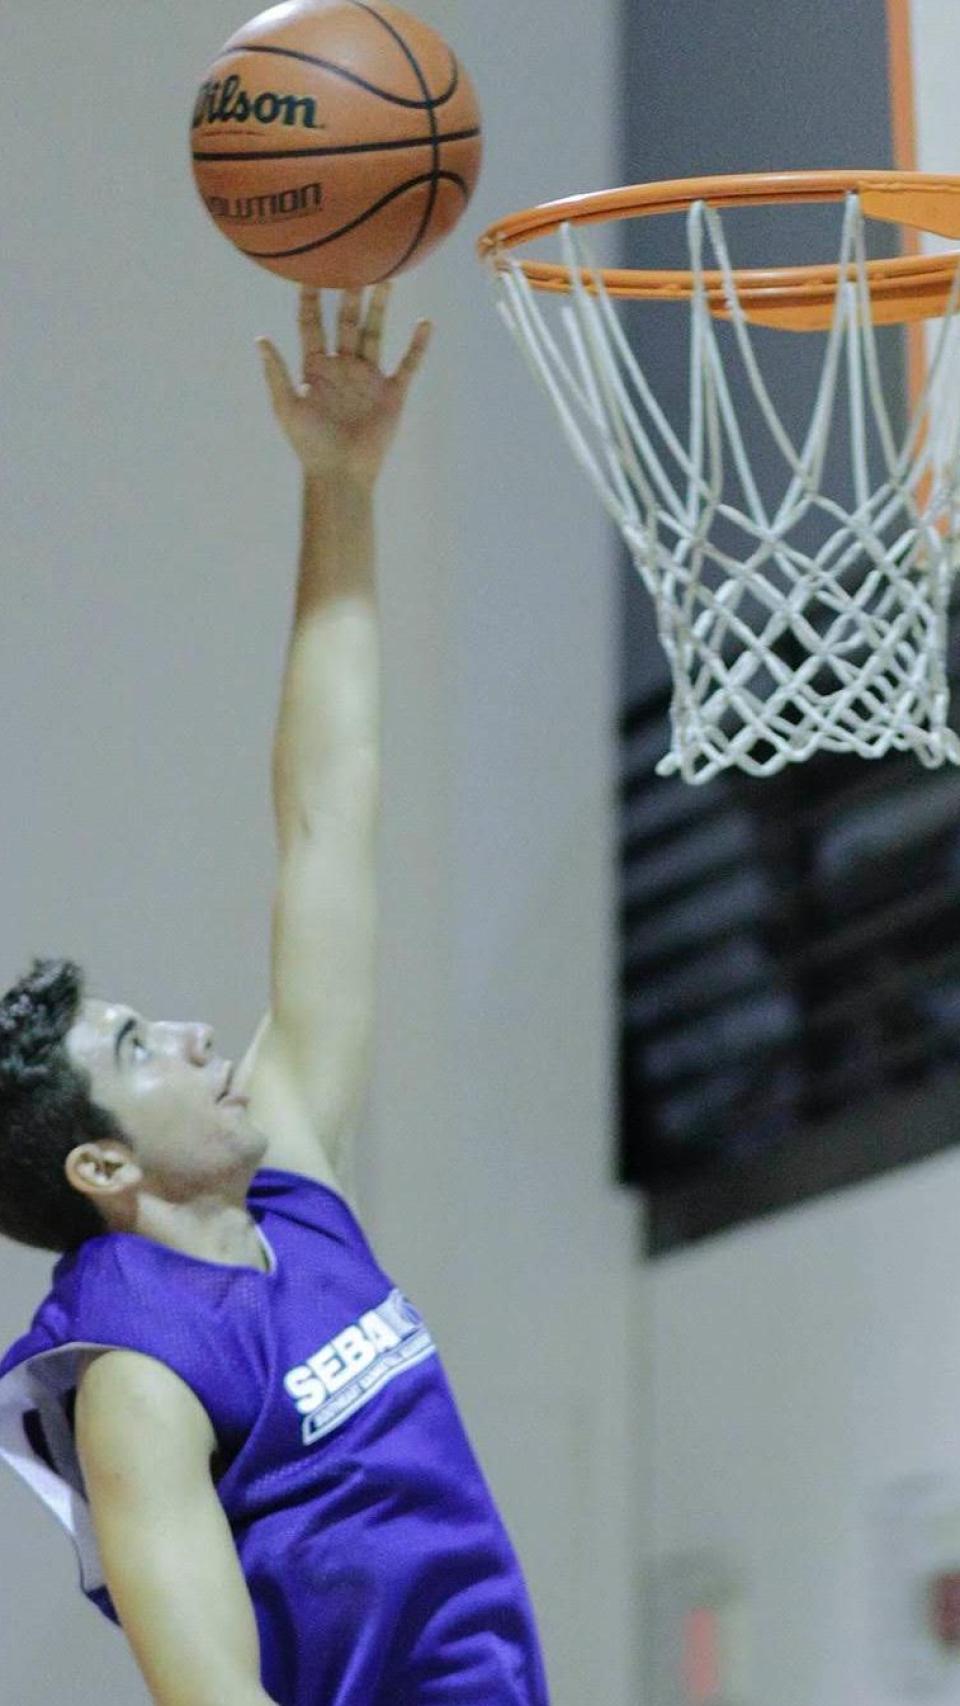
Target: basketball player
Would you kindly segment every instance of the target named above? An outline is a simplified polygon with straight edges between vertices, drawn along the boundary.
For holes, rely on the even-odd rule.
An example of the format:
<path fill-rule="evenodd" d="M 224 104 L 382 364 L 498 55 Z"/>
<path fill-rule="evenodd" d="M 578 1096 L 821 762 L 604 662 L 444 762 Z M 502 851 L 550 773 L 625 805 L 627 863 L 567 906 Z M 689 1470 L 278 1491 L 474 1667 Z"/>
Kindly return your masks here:
<path fill-rule="evenodd" d="M 519 1563 L 461 1422 L 428 1327 L 376 1261 L 345 1186 L 366 1084 L 373 1008 L 379 689 L 373 490 L 432 329 L 421 321 L 395 374 L 379 367 L 387 286 L 341 297 L 334 350 L 327 347 L 319 292 L 300 292 L 303 384 L 295 386 L 277 349 L 260 341 L 274 411 L 303 468 L 303 539 L 294 623 L 281 696 L 272 775 L 279 852 L 269 1009 L 241 1061 L 221 1059 L 208 1025 L 152 1020 L 120 1001 L 84 998 L 83 974 L 71 961 L 41 960 L 0 1002 L 0 1232 L 26 1244 L 60 1251 L 49 1293 L 0 1365 L 0 1451 L 54 1511 L 77 1547 L 83 1592 L 126 1633 L 154 1702 L 175 1706 L 546 1706 L 547 1688 L 531 1605 Z"/>

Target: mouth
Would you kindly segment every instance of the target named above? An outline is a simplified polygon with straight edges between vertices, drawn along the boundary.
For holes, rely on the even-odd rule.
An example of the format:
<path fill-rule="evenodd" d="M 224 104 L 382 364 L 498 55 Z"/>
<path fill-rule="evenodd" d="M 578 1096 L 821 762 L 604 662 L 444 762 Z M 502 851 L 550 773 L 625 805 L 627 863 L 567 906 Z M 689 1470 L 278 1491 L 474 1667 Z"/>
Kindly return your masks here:
<path fill-rule="evenodd" d="M 217 1105 L 248 1107 L 249 1103 L 249 1098 L 243 1095 L 231 1095 L 231 1088 L 236 1069 L 235 1064 L 228 1069 L 221 1092 L 216 1099 Z"/>

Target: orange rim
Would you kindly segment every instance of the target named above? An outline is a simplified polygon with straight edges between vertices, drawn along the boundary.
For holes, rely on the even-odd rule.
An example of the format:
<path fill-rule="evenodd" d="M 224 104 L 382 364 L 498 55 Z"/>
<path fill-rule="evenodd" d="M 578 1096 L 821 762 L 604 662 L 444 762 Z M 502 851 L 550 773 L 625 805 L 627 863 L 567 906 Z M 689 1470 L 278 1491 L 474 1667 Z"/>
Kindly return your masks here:
<path fill-rule="evenodd" d="M 686 211 L 698 200 L 718 208 L 839 201 L 856 192 L 867 216 L 960 239 L 960 177 L 896 171 L 848 171 L 744 174 L 686 179 L 632 186 L 546 203 L 508 216 L 492 224 L 477 243 L 478 255 L 496 270 L 506 270 L 505 251 L 555 233 L 566 223 L 577 226 Z M 830 326 L 842 269 L 837 262 L 813 266 L 736 270 L 733 275 L 744 314 L 752 322 L 796 330 L 822 330 Z M 872 317 L 876 323 L 898 324 L 933 317 L 945 312 L 960 259 L 955 252 L 928 255 L 916 253 L 866 263 Z M 691 300 L 697 286 L 694 272 L 606 268 L 597 270 L 609 295 L 648 300 Z M 571 291 L 573 269 L 557 264 L 521 260 L 521 268 L 533 289 L 555 293 Z M 711 312 L 727 318 L 722 275 L 714 271 L 703 274 Z M 593 291 L 592 274 L 584 274 L 584 284 Z M 846 275 L 855 279 L 858 268 L 849 265 Z"/>

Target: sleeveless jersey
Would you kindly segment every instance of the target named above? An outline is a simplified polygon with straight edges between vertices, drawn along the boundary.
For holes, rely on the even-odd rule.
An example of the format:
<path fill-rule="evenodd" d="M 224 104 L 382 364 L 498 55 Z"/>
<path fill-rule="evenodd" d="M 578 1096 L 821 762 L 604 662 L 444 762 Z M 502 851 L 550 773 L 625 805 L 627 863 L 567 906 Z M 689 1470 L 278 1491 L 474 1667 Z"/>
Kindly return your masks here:
<path fill-rule="evenodd" d="M 86 1345 L 105 1345 L 147 1353 L 173 1369 L 203 1402 L 217 1437 L 212 1471 L 253 1602 L 260 1638 L 262 1687 L 283 1706 L 548 1706 L 547 1686 L 532 1606 L 517 1557 L 465 1430 L 433 1339 L 420 1314 L 382 1270 L 353 1212 L 338 1192 L 294 1173 L 267 1167 L 254 1175 L 246 1202 L 271 1265 L 268 1272 L 198 1259 L 131 1232 L 96 1236 L 56 1262 L 49 1293 L 0 1364 L 0 1453 L 54 1512 L 77 1548 L 82 1591 L 109 1619 L 120 1622 L 105 1582 L 73 1436 L 77 1352 Z"/>

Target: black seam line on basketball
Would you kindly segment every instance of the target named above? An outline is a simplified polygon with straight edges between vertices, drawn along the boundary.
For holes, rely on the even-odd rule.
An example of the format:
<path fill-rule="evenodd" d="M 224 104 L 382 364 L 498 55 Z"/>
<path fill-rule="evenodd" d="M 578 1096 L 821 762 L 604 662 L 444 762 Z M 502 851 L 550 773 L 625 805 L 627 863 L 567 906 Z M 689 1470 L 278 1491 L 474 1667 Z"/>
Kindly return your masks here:
<path fill-rule="evenodd" d="M 394 94 L 325 59 L 295 50 L 240 42 L 228 51 L 217 56 L 210 66 L 211 70 L 223 60 L 228 59 L 241 52 L 251 54 L 258 53 L 293 59 L 318 67 L 375 95 L 386 102 L 403 107 L 420 110 L 424 108 L 431 109 L 446 104 L 452 97 L 459 85 L 459 63 L 451 52 L 453 67 L 453 79 L 448 89 L 436 97 L 428 96 L 426 100 L 420 101 Z"/>
<path fill-rule="evenodd" d="M 268 151 L 194 151 L 191 158 L 197 162 L 265 161 L 322 157 L 430 146 L 432 138 L 427 136 L 329 147 Z M 481 127 L 436 135 L 437 145 L 475 138 L 481 135 Z"/>
<path fill-rule="evenodd" d="M 349 223 L 323 238 L 295 248 L 269 252 L 241 249 L 241 253 L 255 260 L 268 260 L 292 257 L 318 249 L 349 233 L 374 215 L 399 196 L 429 181 L 431 177 L 451 182 L 461 189 L 465 199 L 469 199 L 469 191 L 465 179 L 458 174 L 445 170 L 436 174 L 425 174 L 420 177 L 406 181 Z"/>
<path fill-rule="evenodd" d="M 437 174 L 439 163 L 439 149 L 437 143 L 437 121 L 434 109 L 429 107 L 429 119 L 432 135 L 432 182 L 425 209 L 418 228 L 408 248 L 393 271 L 403 267 L 419 246 L 429 226 L 437 200 Z M 366 0 L 347 0 L 353 5 L 367 13 L 381 24 L 405 54 L 425 96 L 429 99 L 429 88 L 418 59 L 402 34 Z M 449 48 L 453 62 L 455 83 L 459 75 L 459 64 Z"/>
<path fill-rule="evenodd" d="M 367 0 L 347 0 L 353 5 L 367 13 L 386 30 L 405 55 L 418 81 L 433 119 L 435 107 L 450 99 L 458 87 L 460 72 L 459 62 L 448 44 L 442 43 L 451 60 L 452 70 L 452 81 L 445 95 L 434 102 L 430 94 L 429 86 L 418 59 L 404 35 Z"/>

